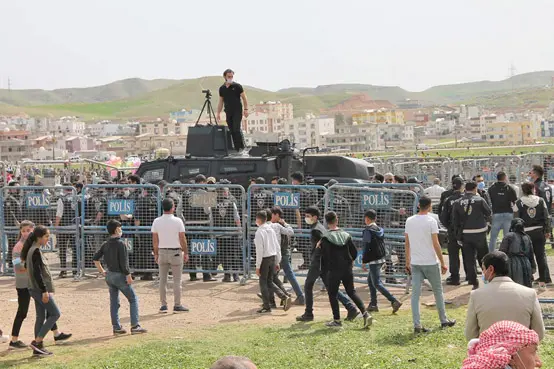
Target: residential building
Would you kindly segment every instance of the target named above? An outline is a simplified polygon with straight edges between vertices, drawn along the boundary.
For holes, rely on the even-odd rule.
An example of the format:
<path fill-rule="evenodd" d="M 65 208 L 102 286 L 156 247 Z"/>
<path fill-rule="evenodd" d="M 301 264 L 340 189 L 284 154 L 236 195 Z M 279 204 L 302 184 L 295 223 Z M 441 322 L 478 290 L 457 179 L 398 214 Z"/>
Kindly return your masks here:
<path fill-rule="evenodd" d="M 243 118 L 242 123 L 242 128 L 244 132 L 252 134 L 256 132 L 271 133 L 268 120 L 269 120 L 269 116 L 267 113 L 263 113 L 255 111 L 249 114 L 248 118 Z"/>
<path fill-rule="evenodd" d="M 553 137 L 554 137 L 554 117 L 549 119 L 544 119 L 544 120 L 540 122 L 540 137 L 546 138 Z"/>
<path fill-rule="evenodd" d="M 169 150 L 171 155 L 186 155 L 186 145 L 187 135 L 185 134 L 164 135 L 148 134 L 142 134 L 132 138 L 134 154 L 143 155 L 150 155 L 157 149 L 164 148 Z"/>
<path fill-rule="evenodd" d="M 155 121 L 139 122 L 139 135 L 149 134 L 156 135 L 186 135 L 188 132 L 188 128 L 194 125 L 194 122 L 178 122 L 175 120 L 165 121 L 159 118 Z"/>
<path fill-rule="evenodd" d="M 413 143 L 415 136 L 415 123 L 412 122 L 407 124 L 370 123 L 362 124 L 354 124 L 350 125 L 346 124 L 335 127 L 335 133 L 326 137 L 326 146 L 333 150 L 344 150 L 350 152 L 364 152 L 382 150 L 397 146 L 402 146 L 406 143 Z"/>
<path fill-rule="evenodd" d="M 526 145 L 536 143 L 536 133 L 534 133 L 531 122 L 527 121 L 519 121 L 515 122 L 509 121 L 499 121 L 497 122 L 492 122 L 487 124 L 487 131 L 486 138 L 488 143 L 495 145 Z"/>
<path fill-rule="evenodd" d="M 280 133 L 284 132 L 284 122 L 294 119 L 293 109 L 293 105 L 289 103 L 283 103 L 280 101 L 267 101 L 265 102 L 261 102 L 253 106 L 251 113 L 262 113 L 267 115 L 267 122 L 268 132 L 275 132 Z"/>
<path fill-rule="evenodd" d="M 364 112 L 358 113 L 352 115 L 352 120 L 360 124 L 375 123 L 403 124 L 404 124 L 404 111 L 386 109 L 385 107 L 380 109 L 375 109 L 365 110 Z"/>
<path fill-rule="evenodd" d="M 444 118 L 439 118 L 435 120 L 428 122 L 425 127 L 424 131 L 426 136 L 431 136 L 435 137 L 440 136 L 445 136 L 453 133 L 455 128 L 457 124 L 456 120 L 447 120 Z"/>
<path fill-rule="evenodd" d="M 169 118 L 170 122 L 171 121 L 175 120 L 177 123 L 196 122 L 201 111 L 197 109 L 189 109 L 191 110 L 182 109 L 182 110 L 175 112 L 171 112 Z"/>
<path fill-rule="evenodd" d="M 134 122 L 129 122 L 125 123 L 119 122 L 113 122 L 108 120 L 104 120 L 96 123 L 88 124 L 86 127 L 86 131 L 87 135 L 94 137 L 121 136 L 119 135 L 135 135 L 137 132 L 137 128 L 140 123 Z"/>
<path fill-rule="evenodd" d="M 50 122 L 50 127 L 46 130 L 49 132 L 54 132 L 57 134 L 61 134 L 76 135 L 80 136 L 85 134 L 86 126 L 85 122 L 79 121 L 77 117 L 67 116 L 69 117 L 63 117 L 58 120 Z"/>
<path fill-rule="evenodd" d="M 65 149 L 68 153 L 72 153 L 80 151 L 85 151 L 94 150 L 96 145 L 94 139 L 82 136 L 75 136 L 71 137 L 65 138 Z"/>
<path fill-rule="evenodd" d="M 303 119 L 298 118 L 285 122 L 284 130 L 285 136 L 289 137 L 296 145 L 296 146 L 301 148 L 310 147 L 326 147 L 326 137 L 335 133 L 335 124 L 334 117 L 324 116 L 317 117 L 311 114 L 307 114 Z"/>
<path fill-rule="evenodd" d="M 20 161 L 24 158 L 30 158 L 31 148 L 27 141 L 31 132 L 20 130 L 10 130 L 9 128 L 5 128 L 0 131 L 0 161 L 10 162 L 14 163 Z"/>

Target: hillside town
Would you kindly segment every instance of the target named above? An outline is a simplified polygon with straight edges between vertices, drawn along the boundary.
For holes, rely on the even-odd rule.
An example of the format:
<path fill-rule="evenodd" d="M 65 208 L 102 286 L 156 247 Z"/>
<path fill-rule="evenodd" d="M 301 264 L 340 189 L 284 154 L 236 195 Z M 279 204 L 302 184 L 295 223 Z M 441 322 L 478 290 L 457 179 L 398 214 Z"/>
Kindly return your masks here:
<path fill-rule="evenodd" d="M 258 142 L 277 142 L 287 138 L 298 148 L 318 147 L 322 152 L 376 152 L 400 149 L 424 149 L 439 148 L 445 145 L 465 147 L 469 145 L 492 146 L 511 146 L 535 144 L 554 138 L 554 100 L 546 108 L 526 111 L 504 109 L 497 111 L 476 105 L 442 106 L 423 107 L 416 101 L 407 100 L 394 103 L 386 100 L 375 100 L 365 94 L 357 94 L 331 108 L 315 113 L 308 113 L 301 117 L 295 116 L 293 104 L 279 101 L 263 101 L 253 105 L 249 117 L 241 122 L 247 145 L 251 146 Z M 36 117 L 23 114 L 15 116 L 0 116 L 0 161 L 15 163 L 27 160 L 65 160 L 83 158 L 105 161 L 109 156 L 152 158 L 159 152 L 175 156 L 186 154 L 187 129 L 196 124 L 201 111 L 197 109 L 183 109 L 161 117 L 124 120 L 83 121 L 78 116 L 52 117 Z M 208 115 L 200 117 L 200 124 L 207 124 Z"/>

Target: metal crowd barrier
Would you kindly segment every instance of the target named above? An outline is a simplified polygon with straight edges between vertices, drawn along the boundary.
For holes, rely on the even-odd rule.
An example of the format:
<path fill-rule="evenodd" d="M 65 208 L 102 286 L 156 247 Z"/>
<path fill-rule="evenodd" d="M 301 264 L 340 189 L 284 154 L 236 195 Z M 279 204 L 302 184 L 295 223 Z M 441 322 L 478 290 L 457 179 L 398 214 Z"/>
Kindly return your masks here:
<path fill-rule="evenodd" d="M 106 228 L 107 222 L 112 219 L 120 221 L 122 225 L 123 234 L 122 238 L 128 248 L 130 268 L 133 273 L 153 273 L 159 271 L 152 252 L 153 247 L 151 229 L 154 219 L 161 215 L 161 195 L 159 186 L 149 184 L 141 185 L 124 184 L 126 185 L 86 185 L 83 189 L 81 203 L 82 215 L 81 219 L 82 235 L 82 269 L 84 273 L 97 271 L 92 260 L 94 255 L 109 237 Z"/>
<path fill-rule="evenodd" d="M 409 279 L 405 269 L 405 245 L 404 241 L 405 220 L 417 212 L 418 196 L 412 189 L 421 189 L 420 185 L 408 184 L 393 185 L 389 184 L 337 184 L 332 186 L 327 190 L 325 211 L 336 211 L 340 221 L 342 209 L 336 205 L 342 203 L 337 198 L 344 199 L 355 206 L 351 208 L 353 215 L 348 223 L 339 225 L 351 234 L 358 249 L 358 256 L 355 262 L 354 274 L 358 282 L 366 283 L 368 272 L 364 270 L 361 261 L 363 251 L 362 238 L 362 232 L 365 227 L 364 212 L 370 209 L 376 210 L 377 215 L 377 224 L 384 228 L 386 238 L 387 254 L 385 261 L 383 277 L 386 284 L 403 285 L 407 290 L 409 286 Z"/>
<path fill-rule="evenodd" d="M 80 258 L 79 215 L 79 199 L 75 188 L 58 186 L 13 186 L 2 188 L 0 198 L 1 220 L 0 229 L 2 249 L 2 268 L 5 273 L 13 273 L 12 250 L 18 240 L 20 222 L 27 219 L 37 225 L 43 225 L 48 227 L 51 233 L 50 242 L 41 249 L 48 262 L 51 271 L 72 272 L 75 278 L 79 276 L 80 266 L 79 262 Z"/>
<path fill-rule="evenodd" d="M 454 174 L 455 166 L 454 161 L 447 157 L 430 156 L 424 157 L 402 157 L 396 156 L 386 159 L 386 163 L 387 171 L 397 174 L 397 173 L 411 177 L 416 177 L 426 185 L 432 185 L 434 178 L 438 178 L 444 183 L 448 183 L 450 178 Z"/>
<path fill-rule="evenodd" d="M 185 272 L 194 273 L 223 273 L 227 275 L 236 277 L 244 275 L 240 283 L 245 284 L 248 266 L 246 260 L 246 237 L 244 217 L 246 213 L 246 196 L 244 188 L 240 185 L 222 184 L 209 185 L 203 184 L 172 184 L 164 187 L 164 197 L 173 198 L 176 204 L 176 216 L 184 219 L 189 251 L 189 262 L 185 266 Z"/>
<path fill-rule="evenodd" d="M 247 194 L 247 227 L 246 227 L 248 250 L 247 258 L 248 262 L 248 271 L 255 270 L 255 246 L 253 241 L 257 227 L 255 223 L 256 213 L 261 210 L 269 209 L 275 206 L 280 207 L 284 213 L 285 221 L 293 227 L 294 231 L 294 236 L 292 241 L 291 250 L 293 269 L 299 270 L 295 273 L 299 276 L 306 276 L 309 268 L 311 252 L 310 231 L 310 227 L 303 222 L 304 214 L 304 210 L 310 206 L 317 206 L 321 212 L 323 218 L 324 210 L 325 206 L 324 199 L 326 188 L 322 186 L 310 185 L 283 185 L 258 184 L 249 186 Z M 301 264 L 297 265 L 299 259 Z"/>
<path fill-rule="evenodd" d="M 539 298 L 539 302 L 541 307 L 544 323 L 546 329 L 549 330 L 554 330 L 554 299 L 545 299 Z"/>

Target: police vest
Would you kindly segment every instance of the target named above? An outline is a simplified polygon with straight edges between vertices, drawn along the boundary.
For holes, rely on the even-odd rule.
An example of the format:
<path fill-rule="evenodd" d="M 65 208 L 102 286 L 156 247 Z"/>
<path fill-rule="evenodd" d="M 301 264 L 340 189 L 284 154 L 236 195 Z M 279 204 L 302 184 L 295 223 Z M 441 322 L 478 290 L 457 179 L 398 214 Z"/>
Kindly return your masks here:
<path fill-rule="evenodd" d="M 70 195 L 61 198 L 63 205 L 63 212 L 60 223 L 60 226 L 68 226 L 74 224 L 75 220 L 75 214 L 76 202 L 74 197 Z"/>
<path fill-rule="evenodd" d="M 213 226 L 217 228 L 227 227 L 235 227 L 235 207 L 232 201 L 228 199 L 218 198 L 217 204 L 215 208 L 212 208 L 212 214 Z"/>

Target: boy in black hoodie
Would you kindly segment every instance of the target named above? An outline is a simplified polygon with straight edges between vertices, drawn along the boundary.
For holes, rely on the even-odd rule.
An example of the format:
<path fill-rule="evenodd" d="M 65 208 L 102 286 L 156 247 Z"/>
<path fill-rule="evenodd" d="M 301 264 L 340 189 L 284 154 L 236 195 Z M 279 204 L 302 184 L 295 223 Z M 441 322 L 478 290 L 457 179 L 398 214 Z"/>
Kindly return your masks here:
<path fill-rule="evenodd" d="M 363 302 L 357 294 L 354 285 L 354 278 L 352 269 L 353 263 L 357 256 L 357 250 L 350 235 L 345 231 L 338 228 L 338 218 L 335 212 L 331 211 L 324 215 L 329 230 L 323 236 L 317 247 L 320 247 L 322 251 L 322 270 L 327 272 L 328 295 L 333 312 L 333 321 L 327 323 L 326 325 L 331 328 L 340 328 L 342 325 L 337 297 L 340 285 L 342 283 L 348 295 L 359 309 L 363 316 L 364 322 L 364 328 L 368 328 L 372 323 L 372 318 L 365 308 Z"/>

